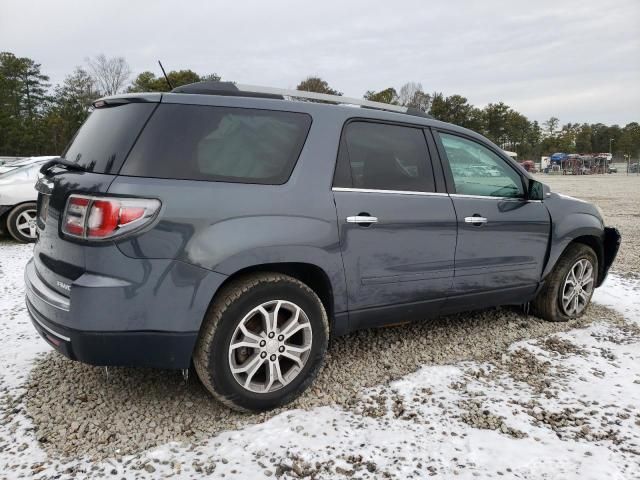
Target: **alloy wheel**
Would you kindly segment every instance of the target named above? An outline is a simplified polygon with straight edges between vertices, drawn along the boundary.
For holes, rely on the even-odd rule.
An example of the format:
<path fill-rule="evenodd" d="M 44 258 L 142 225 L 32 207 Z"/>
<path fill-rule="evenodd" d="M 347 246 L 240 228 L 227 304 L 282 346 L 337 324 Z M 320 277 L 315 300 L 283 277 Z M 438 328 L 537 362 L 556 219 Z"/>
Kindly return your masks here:
<path fill-rule="evenodd" d="M 35 209 L 27 209 L 20 213 L 16 219 L 15 224 L 16 230 L 26 237 L 30 239 L 36 239 L 36 234 L 37 228 L 36 217 L 37 213 Z"/>
<path fill-rule="evenodd" d="M 565 314 L 571 316 L 578 315 L 584 311 L 588 304 L 594 289 L 595 278 L 593 265 L 590 260 L 584 258 L 577 261 L 570 269 L 565 279 L 561 293 L 561 303 Z"/>
<path fill-rule="evenodd" d="M 312 345 L 312 328 L 306 313 L 296 304 L 283 300 L 271 300 L 254 308 L 242 318 L 235 330 L 229 346 L 229 365 L 234 378 L 243 388 L 256 393 L 268 393 L 276 391 L 290 383 L 303 369 L 309 357 Z"/>

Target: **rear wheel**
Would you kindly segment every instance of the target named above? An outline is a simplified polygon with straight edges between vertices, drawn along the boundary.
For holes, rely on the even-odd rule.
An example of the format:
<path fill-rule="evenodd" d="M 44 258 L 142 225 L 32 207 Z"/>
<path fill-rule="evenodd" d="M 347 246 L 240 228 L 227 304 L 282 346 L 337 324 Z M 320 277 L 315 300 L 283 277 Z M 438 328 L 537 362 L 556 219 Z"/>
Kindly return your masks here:
<path fill-rule="evenodd" d="M 231 282 L 215 299 L 203 324 L 194 355 L 194 364 L 199 377 L 206 388 L 218 399 L 230 407 L 241 410 L 260 411 L 274 408 L 292 401 L 306 389 L 316 376 L 322 364 L 327 347 L 329 330 L 326 312 L 318 296 L 305 284 L 289 276 L 273 273 L 259 273 Z"/>
<path fill-rule="evenodd" d="M 36 234 L 37 228 L 36 219 L 37 211 L 35 202 L 28 202 L 17 206 L 12 210 L 9 213 L 7 217 L 7 229 L 9 233 L 16 241 L 24 243 L 34 242 L 36 239 Z"/>
<path fill-rule="evenodd" d="M 569 246 L 546 281 L 544 286 L 532 304 L 534 313 L 544 319 L 557 322 L 579 317 L 584 313 L 589 304 L 594 291 L 597 277 L 598 265 L 597 257 L 593 249 L 586 245 L 580 244 L 574 244 Z"/>

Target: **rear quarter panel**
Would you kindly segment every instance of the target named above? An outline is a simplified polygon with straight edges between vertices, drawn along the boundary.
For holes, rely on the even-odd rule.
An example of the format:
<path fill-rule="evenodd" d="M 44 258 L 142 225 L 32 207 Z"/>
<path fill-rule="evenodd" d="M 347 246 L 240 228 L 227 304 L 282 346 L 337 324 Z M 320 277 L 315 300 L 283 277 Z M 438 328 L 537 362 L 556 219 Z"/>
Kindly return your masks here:
<path fill-rule="evenodd" d="M 175 259 L 226 275 L 230 275 L 245 268 L 269 263 L 292 262 L 310 263 L 320 267 L 331 281 L 334 295 L 334 308 L 336 313 L 346 311 L 346 288 L 339 241 L 335 208 L 331 188 L 338 143 L 342 122 L 329 115 L 313 115 L 312 127 L 297 164 L 288 182 L 283 185 L 261 185 L 119 176 L 110 187 L 109 193 L 158 198 L 163 202 L 158 223 L 150 230 L 138 236 L 118 242 L 118 247 L 125 255 L 136 258 L 158 258 Z"/>

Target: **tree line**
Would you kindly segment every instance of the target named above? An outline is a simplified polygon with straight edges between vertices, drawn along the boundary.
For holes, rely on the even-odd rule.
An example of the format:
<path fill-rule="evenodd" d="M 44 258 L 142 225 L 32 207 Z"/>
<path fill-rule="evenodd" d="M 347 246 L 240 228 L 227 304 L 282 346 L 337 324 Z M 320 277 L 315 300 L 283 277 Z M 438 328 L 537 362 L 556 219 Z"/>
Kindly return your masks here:
<path fill-rule="evenodd" d="M 132 71 L 124 58 L 101 55 L 85 60 L 84 65 L 76 67 L 60 84 L 52 86 L 38 62 L 26 57 L 19 57 L 9 52 L 0 52 L 0 156 L 22 156 L 60 154 L 90 112 L 92 102 L 99 97 L 118 93 L 153 92 L 170 91 L 169 85 L 164 76 L 145 71 L 132 78 Z M 621 160 L 625 154 L 637 159 L 640 154 L 640 123 L 632 122 L 622 127 L 618 125 L 568 123 L 561 125 L 557 117 L 552 117 L 541 125 L 502 102 L 492 103 L 480 108 L 469 103 L 466 97 L 457 94 L 446 96 L 441 92 L 427 93 L 419 82 L 408 82 L 396 90 L 393 86 L 380 91 L 367 90 L 363 98 L 374 101 L 405 106 L 425 112 L 437 119 L 466 127 L 481 133 L 505 149 L 517 152 L 520 159 L 535 159 L 555 152 L 576 153 L 601 153 L 610 151 Z M 167 72 L 167 77 L 173 87 L 205 80 L 222 80 L 217 73 L 200 74 L 187 69 Z M 343 95 L 318 76 L 308 76 L 297 85 L 297 89 L 335 95 Z"/>

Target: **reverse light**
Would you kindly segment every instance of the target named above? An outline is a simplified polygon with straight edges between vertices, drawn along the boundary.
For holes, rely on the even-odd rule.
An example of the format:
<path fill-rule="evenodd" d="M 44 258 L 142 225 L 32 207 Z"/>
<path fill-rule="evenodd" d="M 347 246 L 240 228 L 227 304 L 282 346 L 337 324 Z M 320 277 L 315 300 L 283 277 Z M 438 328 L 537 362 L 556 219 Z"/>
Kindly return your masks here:
<path fill-rule="evenodd" d="M 62 232 L 70 236 L 90 240 L 110 239 L 139 229 L 151 222 L 162 205 L 158 199 L 149 199 L 114 197 L 103 197 L 79 195 L 74 195 L 69 196 L 62 221 Z"/>

